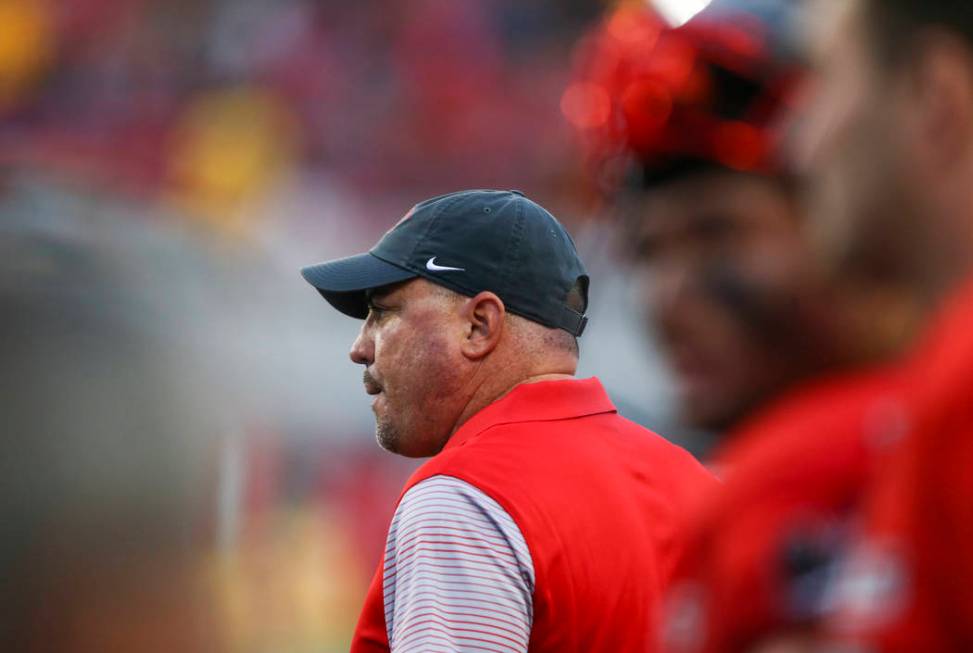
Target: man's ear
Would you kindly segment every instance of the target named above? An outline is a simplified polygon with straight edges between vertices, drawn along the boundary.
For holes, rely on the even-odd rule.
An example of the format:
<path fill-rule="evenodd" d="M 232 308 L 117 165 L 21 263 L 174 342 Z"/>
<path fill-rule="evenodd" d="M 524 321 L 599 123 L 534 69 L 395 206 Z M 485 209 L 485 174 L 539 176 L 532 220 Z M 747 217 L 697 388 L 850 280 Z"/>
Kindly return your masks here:
<path fill-rule="evenodd" d="M 953 36 L 936 31 L 922 37 L 914 71 L 912 92 L 921 112 L 918 134 L 938 172 L 955 169 L 963 157 L 968 157 L 973 146 L 973 61 L 969 47 Z"/>
<path fill-rule="evenodd" d="M 498 296 L 491 292 L 484 291 L 469 299 L 464 304 L 462 310 L 467 326 L 466 337 L 461 346 L 462 353 L 471 360 L 479 360 L 491 353 L 496 347 L 499 342 L 502 331 L 505 325 L 505 306 Z"/>

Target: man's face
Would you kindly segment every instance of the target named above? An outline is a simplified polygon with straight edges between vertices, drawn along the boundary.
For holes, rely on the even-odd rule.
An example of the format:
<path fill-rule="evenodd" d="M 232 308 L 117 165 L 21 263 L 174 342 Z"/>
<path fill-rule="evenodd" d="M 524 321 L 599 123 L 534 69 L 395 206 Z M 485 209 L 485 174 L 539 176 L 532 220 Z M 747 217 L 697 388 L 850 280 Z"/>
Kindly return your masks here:
<path fill-rule="evenodd" d="M 821 352 L 813 343 L 815 322 L 807 307 L 819 305 L 800 232 L 800 219 L 788 193 L 773 179 L 716 170 L 686 177 L 642 193 L 632 209 L 636 262 L 644 280 L 644 303 L 676 378 L 686 420 L 696 427 L 721 430 L 734 425 L 753 408 L 788 383 L 807 374 Z"/>
<path fill-rule="evenodd" d="M 915 244 L 915 200 L 916 170 L 910 168 L 908 135 L 903 117 L 909 100 L 899 80 L 874 59 L 861 0 L 823 3 L 822 19 L 813 33 L 813 56 L 817 70 L 809 94 L 810 102 L 799 126 L 796 152 L 799 165 L 807 175 L 810 213 L 809 236 L 818 258 L 835 278 L 863 281 L 896 281 Z"/>
<path fill-rule="evenodd" d="M 464 393 L 463 358 L 457 347 L 463 326 L 455 311 L 456 299 L 425 280 L 418 279 L 377 290 L 371 297 L 369 314 L 350 352 L 353 361 L 365 366 L 364 381 L 366 392 L 374 396 L 372 407 L 376 420 L 376 437 L 381 446 L 390 451 L 411 457 L 424 457 L 436 454 L 448 439 L 468 398 Z"/>

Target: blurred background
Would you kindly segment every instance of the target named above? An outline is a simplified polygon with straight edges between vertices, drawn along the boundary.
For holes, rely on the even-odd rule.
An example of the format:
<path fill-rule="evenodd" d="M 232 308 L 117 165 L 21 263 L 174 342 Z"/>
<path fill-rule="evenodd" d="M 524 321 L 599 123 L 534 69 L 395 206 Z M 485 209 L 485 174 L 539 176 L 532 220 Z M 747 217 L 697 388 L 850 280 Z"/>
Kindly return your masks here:
<path fill-rule="evenodd" d="M 0 511 L 0 604 L 5 651 L 344 651 L 381 549 L 394 500 L 415 463 L 379 450 L 359 371 L 346 356 L 359 325 L 331 310 L 297 274 L 303 264 L 366 250 L 417 201 L 470 186 L 521 189 L 568 224 L 592 273 L 591 326 L 582 343 L 582 374 L 600 376 L 624 414 L 694 448 L 703 440 L 673 421 L 672 394 L 657 353 L 647 342 L 629 278 L 612 255 L 611 232 L 575 144 L 575 128 L 597 118 L 598 106 L 568 88 L 578 40 L 612 3 L 594 0 L 359 0 L 0 0 L 0 384 L 4 421 Z M 657 2 L 660 12 L 675 23 L 687 19 L 707 2 Z M 637 27 L 619 22 L 614 28 L 622 41 Z"/>

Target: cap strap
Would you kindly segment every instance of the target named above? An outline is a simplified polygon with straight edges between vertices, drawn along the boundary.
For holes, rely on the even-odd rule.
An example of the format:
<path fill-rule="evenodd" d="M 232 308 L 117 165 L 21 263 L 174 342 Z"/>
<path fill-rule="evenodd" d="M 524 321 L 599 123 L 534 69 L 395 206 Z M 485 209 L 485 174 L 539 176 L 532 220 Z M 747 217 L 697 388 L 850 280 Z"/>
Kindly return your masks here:
<path fill-rule="evenodd" d="M 570 308 L 564 307 L 559 318 L 557 326 L 567 331 L 576 337 L 580 337 L 583 333 L 588 323 L 588 318 L 582 314 L 578 313 Z"/>

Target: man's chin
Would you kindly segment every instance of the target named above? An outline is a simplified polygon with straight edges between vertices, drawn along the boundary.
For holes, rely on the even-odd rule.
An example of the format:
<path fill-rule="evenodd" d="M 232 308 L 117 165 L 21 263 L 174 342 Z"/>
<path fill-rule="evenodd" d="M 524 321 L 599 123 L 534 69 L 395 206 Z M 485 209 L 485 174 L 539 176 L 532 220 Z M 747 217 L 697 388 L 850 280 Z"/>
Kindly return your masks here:
<path fill-rule="evenodd" d="M 388 452 L 410 458 L 426 458 L 436 455 L 443 447 L 445 441 L 438 445 L 414 436 L 403 438 L 401 431 L 382 421 L 378 421 L 376 425 L 376 440 L 380 446 Z"/>
<path fill-rule="evenodd" d="M 683 403 L 684 408 L 683 413 L 686 424 L 692 428 L 717 434 L 723 434 L 737 426 L 746 414 L 742 409 L 734 408 L 713 400 L 701 400 L 694 398 Z"/>
<path fill-rule="evenodd" d="M 392 453 L 399 454 L 399 438 L 397 432 L 393 429 L 379 421 L 376 425 L 376 440 L 383 449 Z"/>

